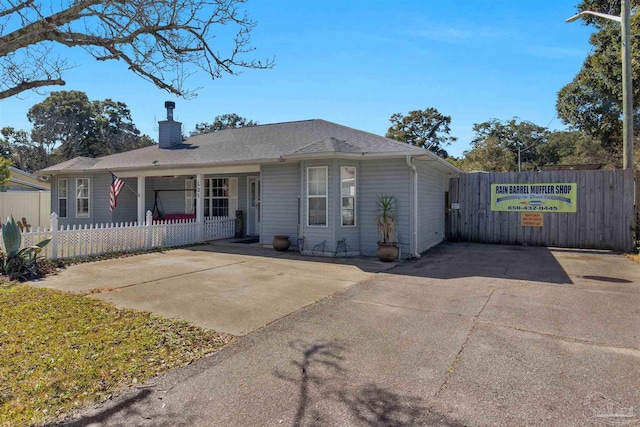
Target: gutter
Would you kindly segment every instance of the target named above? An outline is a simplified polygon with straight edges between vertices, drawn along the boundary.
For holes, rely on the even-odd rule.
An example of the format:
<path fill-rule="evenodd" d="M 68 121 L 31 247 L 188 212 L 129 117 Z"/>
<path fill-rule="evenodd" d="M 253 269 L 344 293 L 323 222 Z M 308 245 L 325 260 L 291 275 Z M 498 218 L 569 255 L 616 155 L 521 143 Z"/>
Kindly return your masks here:
<path fill-rule="evenodd" d="M 42 191 L 50 191 L 50 189 L 45 186 L 26 181 L 12 177 L 11 179 L 10 177 L 9 183 L 11 182 L 22 185 Z"/>
<path fill-rule="evenodd" d="M 413 157 L 410 155 L 406 155 L 405 159 L 408 167 L 413 173 L 414 181 L 413 190 L 414 188 L 413 207 L 413 246 L 410 250 L 412 254 L 415 258 L 420 259 L 421 257 L 418 251 L 418 186 L 418 174 L 416 166 L 413 163 Z"/>
<path fill-rule="evenodd" d="M 426 157 L 430 159 L 428 160 L 435 161 L 448 168 L 460 174 L 465 172 L 462 170 L 450 163 L 445 160 L 439 156 L 425 149 L 425 153 L 415 155 L 415 157 Z"/>
<path fill-rule="evenodd" d="M 278 157 L 281 158 L 268 158 L 245 160 L 236 160 L 217 163 L 164 163 L 152 164 L 150 159 L 149 164 L 142 165 L 121 167 L 114 164 L 108 165 L 100 165 L 99 161 L 94 166 L 83 168 L 75 168 L 53 169 L 55 165 L 45 169 L 36 172 L 36 176 L 53 176 L 61 174 L 78 173 L 122 172 L 139 171 L 159 171 L 165 169 L 171 169 L 190 168 L 194 170 L 216 167 L 237 166 L 244 166 L 282 163 L 288 160 L 295 161 L 314 159 L 332 159 L 336 158 L 353 159 L 360 159 L 364 158 L 371 159 L 395 158 L 410 155 L 421 155 L 420 153 L 403 151 L 399 152 L 368 153 L 364 152 L 358 153 L 333 152 L 327 153 L 293 154 L 286 154 Z M 451 168 L 455 167 L 436 156 L 440 160 Z"/>

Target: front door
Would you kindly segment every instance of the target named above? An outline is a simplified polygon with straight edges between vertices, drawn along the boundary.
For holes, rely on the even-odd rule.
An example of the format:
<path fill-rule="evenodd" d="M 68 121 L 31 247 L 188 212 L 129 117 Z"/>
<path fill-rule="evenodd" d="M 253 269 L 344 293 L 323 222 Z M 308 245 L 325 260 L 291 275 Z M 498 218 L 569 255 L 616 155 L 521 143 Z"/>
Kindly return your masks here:
<path fill-rule="evenodd" d="M 260 234 L 260 191 L 261 193 L 260 184 L 260 177 L 248 177 L 248 207 L 247 230 L 247 235 L 256 236 Z"/>

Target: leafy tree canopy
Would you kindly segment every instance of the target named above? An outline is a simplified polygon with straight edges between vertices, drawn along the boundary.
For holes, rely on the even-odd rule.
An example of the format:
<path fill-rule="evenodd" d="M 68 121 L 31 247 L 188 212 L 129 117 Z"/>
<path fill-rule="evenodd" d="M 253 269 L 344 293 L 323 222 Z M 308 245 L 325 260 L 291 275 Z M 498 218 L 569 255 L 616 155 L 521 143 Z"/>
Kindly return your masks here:
<path fill-rule="evenodd" d="M 10 127 L 0 128 L 0 155 L 12 160 L 16 167 L 26 171 L 33 172 L 59 162 L 79 156 L 95 157 L 122 152 L 151 145 L 155 143 L 147 136 L 141 134 L 132 121 L 130 110 L 124 103 L 108 99 L 103 101 L 90 101 L 85 93 L 77 91 L 54 92 L 42 102 L 35 105 L 29 110 L 27 117 L 34 126 L 31 132 Z"/>
<path fill-rule="evenodd" d="M 478 170 L 503 172 L 518 171 L 518 149 L 520 149 L 521 165 L 521 170 L 537 170 L 540 166 L 557 165 L 599 164 L 609 167 L 614 167 L 617 153 L 611 150 L 605 150 L 598 141 L 583 131 L 550 131 L 546 128 L 527 121 L 522 121 L 515 118 L 508 121 L 502 121 L 494 119 L 474 125 L 475 136 L 472 142 L 472 149 L 463 153 L 463 158 L 454 164 L 466 171 Z"/>
<path fill-rule="evenodd" d="M 443 115 L 436 108 L 430 107 L 423 110 L 417 110 L 411 111 L 405 116 L 400 113 L 393 114 L 390 119 L 391 125 L 386 133 L 386 137 L 428 149 L 446 158 L 449 155 L 443 147 L 458 139 L 450 135 L 450 129 L 451 117 Z"/>
<path fill-rule="evenodd" d="M 497 119 L 492 119 L 486 122 L 474 124 L 473 128 L 475 135 L 472 141 L 472 150 L 468 153 L 478 162 L 480 158 L 489 160 L 489 156 L 494 155 L 499 151 L 504 152 L 503 159 L 494 159 L 490 170 L 504 171 L 509 170 L 518 171 L 518 155 L 519 151 L 522 169 L 534 169 L 537 162 L 536 147 L 546 143 L 549 135 L 548 129 L 527 121 L 521 121 L 517 117 L 507 121 L 501 121 Z"/>
<path fill-rule="evenodd" d="M 5 127 L 0 130 L 0 147 L 2 147 L 2 155 L 11 160 L 16 168 L 26 171 L 31 172 L 41 169 L 55 163 L 55 156 L 47 152 L 44 147 L 32 141 L 28 132 L 23 130 L 18 130 L 12 127 Z"/>
<path fill-rule="evenodd" d="M 556 106 L 558 116 L 564 123 L 582 131 L 599 140 L 600 144 L 608 150 L 619 151 L 622 139 L 622 93 L 621 30 L 619 23 L 589 15 L 583 15 L 584 24 L 592 26 L 598 30 L 590 38 L 590 43 L 593 47 L 591 52 L 584 61 L 582 68 L 570 83 L 565 86 L 559 91 Z M 620 16 L 621 5 L 619 0 L 583 0 L 577 7 L 579 11 L 590 10 Z M 631 37 L 633 76 L 638 76 L 640 72 L 640 38 Z M 640 103 L 640 86 L 636 84 L 634 88 L 634 127 L 637 131 L 639 127 L 638 116 L 638 107 Z M 631 17 L 631 34 L 640 34 L 640 15 L 634 13 Z M 639 2 L 633 0 L 630 5 L 635 8 Z"/>
<path fill-rule="evenodd" d="M 29 110 L 27 117 L 33 124 L 31 139 L 38 147 L 43 147 L 49 155 L 55 148 L 63 160 L 78 156 L 95 157 L 122 152 L 150 145 L 154 142 L 149 137 L 140 135 L 140 132 L 132 122 L 130 111 L 126 104 L 108 99 L 101 101 L 90 101 L 84 92 L 74 91 L 53 92 L 42 102 L 35 105 Z"/>
<path fill-rule="evenodd" d="M 220 115 L 215 117 L 213 123 L 200 123 L 195 125 L 195 130 L 191 132 L 191 136 L 201 134 L 219 131 L 221 130 L 244 127 L 255 126 L 259 124 L 258 122 L 240 116 L 234 113 Z"/>
<path fill-rule="evenodd" d="M 241 7 L 246 0 L 63 0 L 59 1 L 31 0 L 7 0 L 0 2 L 0 99 L 11 97 L 27 90 L 48 86 L 65 84 L 64 72 L 73 67 L 62 54 L 60 47 L 82 48 L 99 61 L 115 60 L 125 63 L 129 70 L 159 87 L 179 96 L 195 95 L 193 91 L 185 87 L 185 79 L 199 69 L 205 72 L 214 80 L 226 74 L 236 74 L 243 68 L 265 69 L 273 66 L 273 60 L 259 61 L 245 57 L 254 50 L 250 44 L 250 34 L 255 24 Z"/>
<path fill-rule="evenodd" d="M 9 169 L 10 166 L 13 166 L 13 162 L 10 159 L 0 156 L 0 187 L 7 183 L 10 179 L 11 173 Z"/>

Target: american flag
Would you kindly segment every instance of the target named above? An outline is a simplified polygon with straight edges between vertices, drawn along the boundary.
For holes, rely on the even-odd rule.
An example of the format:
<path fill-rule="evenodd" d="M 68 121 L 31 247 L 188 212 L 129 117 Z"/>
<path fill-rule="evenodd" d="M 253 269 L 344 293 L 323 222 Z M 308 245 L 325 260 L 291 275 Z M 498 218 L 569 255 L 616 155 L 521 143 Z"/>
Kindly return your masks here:
<path fill-rule="evenodd" d="M 112 174 L 112 182 L 110 188 L 110 211 L 117 207 L 117 198 L 125 184 L 124 181 Z"/>

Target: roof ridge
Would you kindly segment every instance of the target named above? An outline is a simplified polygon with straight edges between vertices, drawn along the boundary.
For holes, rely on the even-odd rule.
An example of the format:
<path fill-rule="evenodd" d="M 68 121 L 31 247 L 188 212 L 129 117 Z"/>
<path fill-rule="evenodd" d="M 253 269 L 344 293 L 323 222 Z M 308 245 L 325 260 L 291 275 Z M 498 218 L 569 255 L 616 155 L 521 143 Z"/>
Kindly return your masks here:
<path fill-rule="evenodd" d="M 320 119 L 304 119 L 302 120 L 296 120 L 281 122 L 258 124 L 250 126 L 243 126 L 235 128 L 231 127 L 214 131 L 202 133 L 190 136 L 187 139 L 194 137 L 197 137 L 201 135 L 205 135 L 213 133 L 238 130 L 238 129 L 253 128 L 263 127 L 270 126 L 288 124 L 316 121 Z"/>
<path fill-rule="evenodd" d="M 386 140 L 399 146 L 407 147 L 421 148 L 408 143 L 392 139 L 385 136 L 379 135 L 372 132 L 354 128 L 348 126 L 333 122 L 322 119 L 315 119 L 313 120 L 321 121 L 327 123 L 350 130 L 359 132 L 374 136 L 380 138 L 382 138 Z M 429 150 L 423 149 L 425 152 Z"/>

